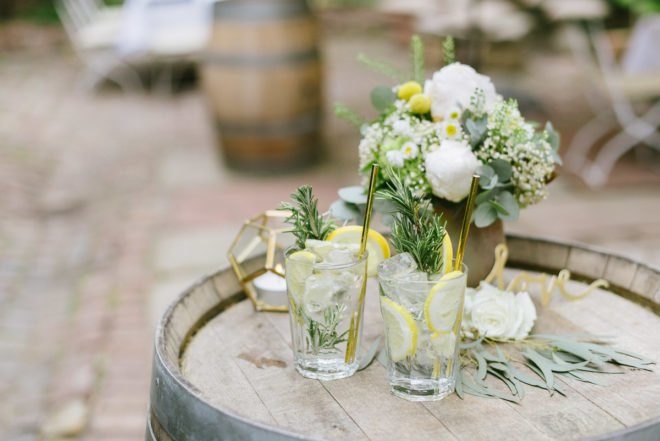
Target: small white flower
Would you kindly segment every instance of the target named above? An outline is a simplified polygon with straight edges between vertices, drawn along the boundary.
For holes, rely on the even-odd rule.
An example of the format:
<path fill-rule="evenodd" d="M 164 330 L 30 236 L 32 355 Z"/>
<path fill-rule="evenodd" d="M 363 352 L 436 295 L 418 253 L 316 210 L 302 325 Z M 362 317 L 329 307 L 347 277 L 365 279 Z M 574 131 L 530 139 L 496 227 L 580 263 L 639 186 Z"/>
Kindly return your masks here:
<path fill-rule="evenodd" d="M 438 149 L 428 154 L 425 159 L 426 175 L 434 195 L 455 202 L 459 202 L 465 198 L 469 192 L 472 176 L 481 164 L 471 150 L 467 143 L 463 141 L 445 140 L 440 145 Z"/>
<path fill-rule="evenodd" d="M 489 112 L 499 97 L 490 78 L 476 72 L 472 67 L 457 62 L 446 66 L 434 73 L 432 79 L 426 81 L 424 93 L 431 97 L 431 112 L 433 117 L 442 118 L 447 110 L 459 107 L 463 109 L 469 107 L 471 97 L 478 88 L 484 92 L 485 104 L 485 110 Z"/>
<path fill-rule="evenodd" d="M 445 120 L 451 120 L 458 121 L 460 118 L 462 113 L 460 109 L 458 107 L 454 107 L 454 108 L 449 110 L 445 116 Z"/>
<path fill-rule="evenodd" d="M 486 282 L 482 282 L 477 289 L 468 289 L 466 293 L 463 322 L 462 326 L 466 334 L 484 336 L 498 340 L 521 340 L 528 336 L 537 318 L 536 309 L 527 291 L 516 294 L 508 291 L 502 291 Z"/>
<path fill-rule="evenodd" d="M 412 159 L 416 158 L 419 152 L 419 147 L 414 142 L 410 141 L 404 143 L 401 149 L 402 154 L 405 159 Z"/>
<path fill-rule="evenodd" d="M 459 125 L 456 121 L 452 120 L 448 120 L 442 124 L 441 128 L 442 132 L 441 137 L 448 139 L 454 139 L 458 137 L 461 133 L 461 129 Z"/>
<path fill-rule="evenodd" d="M 399 150 L 391 150 L 386 152 L 386 156 L 388 163 L 394 167 L 399 168 L 401 168 L 404 164 L 404 157 L 403 153 Z"/>
<path fill-rule="evenodd" d="M 411 127 L 409 122 L 405 120 L 397 120 L 392 123 L 392 130 L 393 130 L 395 134 L 407 136 L 409 135 L 411 131 Z"/>

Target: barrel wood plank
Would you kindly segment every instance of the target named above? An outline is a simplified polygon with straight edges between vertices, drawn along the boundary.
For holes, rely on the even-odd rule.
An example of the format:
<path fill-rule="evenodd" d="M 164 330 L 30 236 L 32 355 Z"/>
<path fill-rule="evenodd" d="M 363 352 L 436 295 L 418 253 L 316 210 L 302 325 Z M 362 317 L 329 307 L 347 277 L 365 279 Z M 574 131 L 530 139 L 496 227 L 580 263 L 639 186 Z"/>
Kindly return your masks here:
<path fill-rule="evenodd" d="M 146 437 L 149 441 L 202 441 L 229 440 L 354 439 L 403 440 L 409 439 L 458 440 L 496 440 L 505 438 L 516 440 L 611 439 L 631 440 L 660 439 L 660 373 L 626 369 L 626 374 L 598 375 L 608 386 L 599 386 L 558 377 L 567 397 L 528 386 L 522 405 L 470 396 L 463 400 L 454 395 L 434 403 L 411 403 L 388 394 L 386 369 L 377 362 L 350 378 L 326 383 L 302 378 L 293 369 L 288 316 L 253 312 L 230 271 L 222 271 L 201 280 L 169 308 L 159 326 L 154 361 L 150 419 Z M 657 360 L 660 355 L 659 272 L 648 265 L 579 245 L 509 235 L 510 263 L 513 268 L 539 269 L 552 274 L 567 266 L 579 279 L 607 278 L 613 284 L 609 290 L 599 290 L 582 300 L 571 302 L 556 296 L 547 310 L 539 307 L 539 293 L 531 289 L 540 317 L 536 327 L 539 332 L 608 334 L 616 337 L 614 344 Z M 370 284 L 363 335 L 368 343 L 383 332 L 374 283 Z M 586 286 L 581 282 L 570 282 L 569 291 Z M 510 278 L 517 270 L 508 268 L 506 275 Z"/>

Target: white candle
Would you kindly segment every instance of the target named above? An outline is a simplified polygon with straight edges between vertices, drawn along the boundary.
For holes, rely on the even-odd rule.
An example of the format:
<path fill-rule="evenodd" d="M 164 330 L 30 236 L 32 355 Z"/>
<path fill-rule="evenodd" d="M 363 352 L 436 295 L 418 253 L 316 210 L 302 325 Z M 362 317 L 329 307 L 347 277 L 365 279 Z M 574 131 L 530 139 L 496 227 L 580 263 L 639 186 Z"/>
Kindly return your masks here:
<path fill-rule="evenodd" d="M 286 292 L 286 282 L 284 278 L 275 274 L 270 272 L 266 272 L 266 273 L 254 279 L 253 283 L 256 288 L 261 291 L 280 292 Z"/>

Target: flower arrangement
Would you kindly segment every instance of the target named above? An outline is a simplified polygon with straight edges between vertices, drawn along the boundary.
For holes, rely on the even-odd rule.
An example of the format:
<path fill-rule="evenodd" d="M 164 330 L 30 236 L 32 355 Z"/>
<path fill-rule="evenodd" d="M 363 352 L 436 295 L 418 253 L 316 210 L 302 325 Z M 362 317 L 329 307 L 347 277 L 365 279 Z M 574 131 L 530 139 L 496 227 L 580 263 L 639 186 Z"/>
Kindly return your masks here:
<path fill-rule="evenodd" d="M 377 187 L 382 189 L 391 179 L 394 171 L 403 177 L 405 184 L 418 193 L 455 203 L 463 201 L 468 194 L 472 174 L 479 173 L 480 185 L 474 217 L 476 227 L 485 227 L 498 220 L 515 220 L 520 209 L 542 201 L 547 195 L 547 185 L 553 178 L 556 165 L 560 163 L 558 153 L 559 137 L 549 122 L 542 130 L 537 130 L 537 124 L 524 120 L 515 100 L 505 100 L 497 92 L 490 78 L 477 72 L 471 67 L 454 60 L 453 40 L 449 37 L 445 43 L 445 66 L 424 81 L 423 74 L 424 58 L 421 40 L 415 36 L 411 41 L 412 61 L 412 79 L 392 86 L 378 86 L 371 92 L 371 100 L 379 115 L 372 122 L 365 122 L 343 106 L 336 107 L 336 113 L 360 125 L 362 137 L 359 146 L 360 172 L 365 178 L 373 163 L 379 164 L 381 170 Z M 391 75 L 392 69 L 372 61 L 367 64 Z M 347 198 L 343 202 L 349 205 L 336 208 L 354 208 L 355 198 Z"/>

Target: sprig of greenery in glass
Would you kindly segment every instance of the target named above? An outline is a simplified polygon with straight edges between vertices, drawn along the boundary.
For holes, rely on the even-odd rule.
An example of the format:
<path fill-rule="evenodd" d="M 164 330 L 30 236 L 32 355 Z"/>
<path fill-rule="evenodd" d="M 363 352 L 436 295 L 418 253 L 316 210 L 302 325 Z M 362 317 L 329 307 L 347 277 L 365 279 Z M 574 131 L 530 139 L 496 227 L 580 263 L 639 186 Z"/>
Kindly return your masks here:
<path fill-rule="evenodd" d="M 322 350 L 338 350 L 337 345 L 347 341 L 348 330 L 341 334 L 338 334 L 337 329 L 346 306 L 342 304 L 327 307 L 324 311 L 324 318 L 323 322 L 313 320 L 307 317 L 308 322 L 307 329 L 307 344 L 315 354 Z M 305 312 L 301 311 L 302 315 Z"/>
<path fill-rule="evenodd" d="M 283 202 L 278 209 L 290 211 L 291 215 L 284 220 L 293 226 L 291 232 L 296 238 L 296 245 L 301 249 L 305 249 L 305 243 L 308 239 L 325 240 L 329 234 L 335 229 L 334 223 L 325 215 L 318 212 L 318 200 L 313 194 L 312 186 L 307 185 L 303 185 L 290 195 L 294 203 Z"/>
<path fill-rule="evenodd" d="M 398 174 L 391 172 L 392 177 L 387 188 L 379 191 L 377 195 L 389 201 L 394 208 L 394 213 L 390 239 L 396 251 L 400 253 L 407 252 L 414 258 L 420 270 L 432 274 L 436 274 L 441 270 L 443 262 L 443 241 L 446 233 L 445 224 L 440 213 L 434 213 L 430 199 L 413 193 L 409 186 L 406 186 Z"/>

